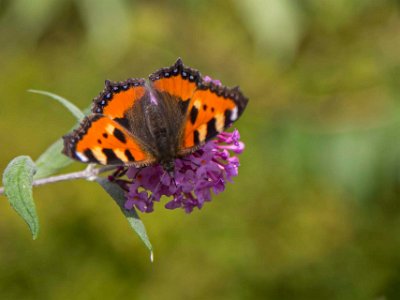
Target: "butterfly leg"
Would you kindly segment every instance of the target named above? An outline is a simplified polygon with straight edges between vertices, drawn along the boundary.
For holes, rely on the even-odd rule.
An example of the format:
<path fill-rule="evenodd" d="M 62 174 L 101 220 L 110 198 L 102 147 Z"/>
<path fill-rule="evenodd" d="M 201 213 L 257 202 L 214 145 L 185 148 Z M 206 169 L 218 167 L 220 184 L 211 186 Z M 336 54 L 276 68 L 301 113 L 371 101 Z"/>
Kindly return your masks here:
<path fill-rule="evenodd" d="M 115 178 L 124 176 L 128 170 L 128 168 L 124 166 L 119 166 L 112 175 L 109 175 Z"/>
<path fill-rule="evenodd" d="M 112 174 L 108 176 L 108 180 L 111 182 L 113 182 L 120 186 L 124 191 L 129 191 L 129 186 L 130 182 L 128 180 L 120 179 L 121 177 L 125 175 L 128 170 L 128 168 L 123 166 L 119 166 L 121 167 L 117 167 L 117 169 Z"/>
<path fill-rule="evenodd" d="M 194 165 L 197 167 L 200 167 L 200 165 L 196 163 L 189 159 L 183 158 L 181 158 L 181 160 L 192 163 Z"/>
<path fill-rule="evenodd" d="M 139 168 L 135 175 L 133 179 L 135 179 L 136 180 L 140 173 L 145 167 L 140 167 L 142 168 Z"/>

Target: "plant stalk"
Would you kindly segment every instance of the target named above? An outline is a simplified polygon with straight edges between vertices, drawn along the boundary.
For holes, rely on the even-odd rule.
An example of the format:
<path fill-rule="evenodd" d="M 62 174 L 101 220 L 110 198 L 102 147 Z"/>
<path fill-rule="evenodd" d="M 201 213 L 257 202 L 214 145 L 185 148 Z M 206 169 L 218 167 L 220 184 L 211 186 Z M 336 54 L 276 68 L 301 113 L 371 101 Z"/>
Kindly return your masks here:
<path fill-rule="evenodd" d="M 58 175 L 45 178 L 43 178 L 37 179 L 33 181 L 32 186 L 37 186 L 63 181 L 79 179 L 86 179 L 92 181 L 100 174 L 114 169 L 117 167 L 115 166 L 107 166 L 100 168 L 95 168 L 94 165 L 89 165 L 85 170 L 81 171 Z M 0 195 L 4 194 L 4 187 L 0 187 Z"/>

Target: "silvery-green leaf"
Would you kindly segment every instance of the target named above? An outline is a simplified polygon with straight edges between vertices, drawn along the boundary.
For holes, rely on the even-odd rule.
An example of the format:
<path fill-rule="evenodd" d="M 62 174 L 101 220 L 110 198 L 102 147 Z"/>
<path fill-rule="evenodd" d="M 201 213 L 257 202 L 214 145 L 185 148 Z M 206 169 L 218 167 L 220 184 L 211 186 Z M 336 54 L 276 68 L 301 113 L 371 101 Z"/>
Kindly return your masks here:
<path fill-rule="evenodd" d="M 59 102 L 60 103 L 70 111 L 77 119 L 79 121 L 84 118 L 84 113 L 77 107 L 72 103 L 66 99 L 58 95 L 45 91 L 37 90 L 29 89 L 31 90 L 27 90 L 30 92 L 47 96 Z"/>
<path fill-rule="evenodd" d="M 133 229 L 139 236 L 146 246 L 150 251 L 151 255 L 151 260 L 153 260 L 153 255 L 152 246 L 147 235 L 145 227 L 143 223 L 140 219 L 135 209 L 128 210 L 124 208 L 125 198 L 124 191 L 116 184 L 111 182 L 104 178 L 97 178 L 96 180 L 115 201 L 127 219 L 130 225 Z"/>
<path fill-rule="evenodd" d="M 4 191 L 11 205 L 16 211 L 25 221 L 28 225 L 32 233 L 33 239 L 37 238 L 39 230 L 39 222 L 32 194 L 32 188 L 33 176 L 36 170 L 35 164 L 34 163 L 29 156 L 20 156 L 13 159 L 6 168 L 3 174 L 3 179 Z"/>

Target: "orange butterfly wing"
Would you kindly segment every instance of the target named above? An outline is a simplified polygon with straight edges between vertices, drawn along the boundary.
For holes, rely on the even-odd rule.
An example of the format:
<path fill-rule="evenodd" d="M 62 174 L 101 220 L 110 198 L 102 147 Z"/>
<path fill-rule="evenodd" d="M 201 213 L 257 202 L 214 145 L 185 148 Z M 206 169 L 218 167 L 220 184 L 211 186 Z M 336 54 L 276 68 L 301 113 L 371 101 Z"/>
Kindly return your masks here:
<path fill-rule="evenodd" d="M 151 87 L 155 90 L 162 93 L 167 93 L 177 99 L 180 99 L 184 102 L 189 101 L 197 87 L 199 82 L 201 79 L 201 75 L 197 70 L 185 67 L 183 64 L 181 59 L 178 59 L 174 65 L 167 68 L 163 68 L 152 74 L 149 77 L 151 83 Z"/>
<path fill-rule="evenodd" d="M 177 100 L 179 105 L 184 109 L 185 116 L 181 132 L 177 133 L 182 135 L 179 150 L 180 155 L 184 155 L 192 152 L 207 141 L 211 139 L 228 127 L 239 118 L 247 104 L 248 100 L 237 87 L 232 89 L 204 80 L 198 71 L 184 66 L 180 58 L 174 65 L 168 68 L 163 68 L 150 75 L 151 87 L 162 95 L 163 92 L 172 97 L 163 97 L 164 101 Z"/>
<path fill-rule="evenodd" d="M 237 87 L 231 89 L 211 82 L 203 82 L 193 93 L 188 109 L 184 133 L 184 137 L 182 147 L 182 152 L 188 152 L 192 148 L 203 144 L 213 138 L 227 128 L 240 117 L 248 102 L 248 100 Z"/>
<path fill-rule="evenodd" d="M 129 79 L 122 82 L 112 82 L 107 80 L 105 83 L 105 88 L 93 102 L 92 112 L 96 114 L 101 114 L 117 120 L 120 124 L 126 124 L 125 114 L 129 110 L 146 95 L 147 91 L 144 79 Z"/>
<path fill-rule="evenodd" d="M 126 117 L 127 112 L 139 101 L 144 97 L 147 92 L 144 79 L 129 79 L 123 82 L 114 82 L 106 81 L 104 90 L 100 94 L 93 102 L 92 114 L 86 117 L 78 128 L 68 135 L 64 136 L 64 148 L 63 153 L 72 158 L 87 163 L 98 163 L 104 165 L 130 165 L 142 166 L 150 164 L 155 161 L 151 154 L 145 151 L 138 141 L 128 130 L 129 126 L 129 122 Z"/>
<path fill-rule="evenodd" d="M 98 114 L 92 114 L 83 120 L 79 128 L 68 135 L 64 136 L 64 148 L 63 153 L 72 158 L 87 163 L 98 163 L 104 165 L 130 165 L 141 166 L 148 165 L 154 162 L 154 158 L 140 146 L 140 145 L 123 126 L 106 116 Z"/>

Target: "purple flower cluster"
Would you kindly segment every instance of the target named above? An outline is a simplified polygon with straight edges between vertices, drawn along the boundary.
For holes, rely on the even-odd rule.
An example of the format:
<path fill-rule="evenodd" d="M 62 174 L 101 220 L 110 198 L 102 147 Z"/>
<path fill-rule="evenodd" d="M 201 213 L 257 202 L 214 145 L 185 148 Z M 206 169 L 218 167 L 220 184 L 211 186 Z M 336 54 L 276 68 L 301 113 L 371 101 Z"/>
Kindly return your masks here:
<path fill-rule="evenodd" d="M 244 144 L 239 141 L 240 137 L 239 132 L 235 129 L 232 133 L 224 132 L 218 135 L 216 139 L 208 142 L 200 149 L 184 158 L 179 158 L 175 160 L 175 174 L 173 178 L 159 165 L 150 166 L 142 168 L 130 167 L 126 170 L 119 170 L 109 179 L 120 184 L 126 191 L 127 199 L 125 203 L 125 209 L 131 209 L 134 207 L 143 212 L 152 212 L 154 209 L 154 201 L 159 201 L 162 196 L 173 198 L 164 206 L 168 209 L 184 208 L 187 213 L 191 213 L 194 207 L 202 208 L 205 202 L 211 201 L 211 191 L 217 194 L 223 191 L 227 182 L 231 182 L 233 177 L 238 175 L 239 159 L 233 154 L 240 154 L 244 148 Z M 119 179 L 126 173 L 128 180 Z"/>

